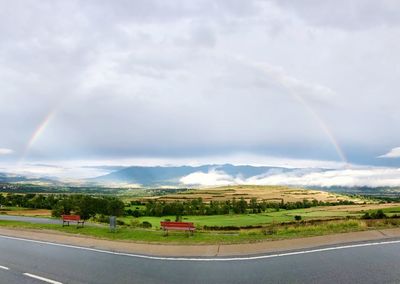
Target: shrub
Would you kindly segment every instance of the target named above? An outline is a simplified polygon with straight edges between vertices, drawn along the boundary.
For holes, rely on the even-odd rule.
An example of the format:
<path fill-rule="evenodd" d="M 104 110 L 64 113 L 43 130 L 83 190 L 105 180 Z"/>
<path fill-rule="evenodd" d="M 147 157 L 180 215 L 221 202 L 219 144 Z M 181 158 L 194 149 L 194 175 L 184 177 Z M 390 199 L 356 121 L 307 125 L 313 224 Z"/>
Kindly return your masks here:
<path fill-rule="evenodd" d="M 372 219 L 370 214 L 368 212 L 364 213 L 364 215 L 360 218 L 365 219 Z"/>
<path fill-rule="evenodd" d="M 294 218 L 297 222 L 298 221 L 302 220 L 302 217 L 299 215 L 295 215 Z"/>
<path fill-rule="evenodd" d="M 387 217 L 385 213 L 380 209 L 376 211 L 377 212 L 372 213 L 372 217 L 375 219 L 383 219 Z"/>
<path fill-rule="evenodd" d="M 366 212 L 361 218 L 364 219 L 383 219 L 387 218 L 387 215 L 380 209 L 371 213 Z"/>
<path fill-rule="evenodd" d="M 109 217 L 104 215 L 98 215 L 100 216 L 96 216 L 95 219 L 94 217 L 95 221 L 103 223 L 109 223 Z"/>
<path fill-rule="evenodd" d="M 125 225 L 125 222 L 121 220 L 119 220 L 117 218 L 116 223 L 118 225 Z"/>
<path fill-rule="evenodd" d="M 130 222 L 130 226 L 135 228 L 140 226 L 140 221 L 137 219 L 132 219 Z"/>
<path fill-rule="evenodd" d="M 151 223 L 147 221 L 143 221 L 141 225 L 142 228 L 151 228 L 152 226 L 152 224 Z"/>

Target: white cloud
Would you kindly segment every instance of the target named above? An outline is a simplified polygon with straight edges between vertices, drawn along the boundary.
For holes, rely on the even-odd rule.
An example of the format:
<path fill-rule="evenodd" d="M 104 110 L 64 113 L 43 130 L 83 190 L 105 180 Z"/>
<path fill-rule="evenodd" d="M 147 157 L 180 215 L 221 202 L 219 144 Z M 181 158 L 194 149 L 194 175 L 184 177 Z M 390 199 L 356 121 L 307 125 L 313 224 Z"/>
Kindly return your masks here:
<path fill-rule="evenodd" d="M 225 185 L 236 184 L 240 182 L 240 180 L 237 180 L 231 176 L 221 171 L 213 170 L 206 173 L 200 172 L 196 172 L 188 175 L 180 179 L 180 182 L 185 185 L 191 185 L 212 186 L 221 186 Z"/>
<path fill-rule="evenodd" d="M 12 149 L 4 148 L 0 148 L 0 155 L 5 155 L 12 154 L 14 151 Z"/>
<path fill-rule="evenodd" d="M 265 177 L 254 177 L 246 180 L 246 183 L 260 185 L 289 185 L 312 186 L 328 187 L 335 186 L 339 186 L 352 187 L 357 186 L 380 187 L 390 186 L 388 187 L 400 186 L 400 169 L 384 168 L 373 168 L 369 169 L 358 169 L 336 170 L 323 171 L 307 173 L 286 173 L 277 175 L 273 175 Z"/>
<path fill-rule="evenodd" d="M 383 155 L 379 156 L 379 158 L 400 158 L 400 147 L 396 147 L 396 148 L 391 149 L 389 152 Z"/>
<path fill-rule="evenodd" d="M 180 181 L 186 185 L 211 186 L 244 184 L 259 185 L 288 185 L 305 186 L 328 187 L 336 186 L 353 187 L 360 187 L 364 186 L 371 187 L 393 187 L 400 186 L 400 168 L 361 168 L 359 169 L 331 170 L 323 170 L 319 169 L 309 170 L 296 170 L 282 173 L 270 172 L 263 175 L 251 177 L 247 179 L 243 179 L 238 176 L 234 177 L 223 172 L 214 170 L 207 173 L 196 173 L 183 177 Z"/>

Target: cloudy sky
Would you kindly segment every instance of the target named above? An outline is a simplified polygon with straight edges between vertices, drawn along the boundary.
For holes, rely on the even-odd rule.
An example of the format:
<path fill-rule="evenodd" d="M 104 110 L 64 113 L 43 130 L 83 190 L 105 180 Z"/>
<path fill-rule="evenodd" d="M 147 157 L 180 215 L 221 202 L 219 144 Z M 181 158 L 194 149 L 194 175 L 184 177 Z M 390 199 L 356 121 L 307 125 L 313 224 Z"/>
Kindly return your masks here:
<path fill-rule="evenodd" d="M 10 167 L 36 163 L 106 163 L 118 165 L 122 163 L 149 164 L 187 163 L 211 161 L 265 164 L 280 161 L 287 165 L 313 161 L 320 163 L 400 167 L 400 79 L 400 3 L 395 0 L 350 0 L 254 1 L 246 0 L 152 1 L 0 1 L 0 164 Z"/>

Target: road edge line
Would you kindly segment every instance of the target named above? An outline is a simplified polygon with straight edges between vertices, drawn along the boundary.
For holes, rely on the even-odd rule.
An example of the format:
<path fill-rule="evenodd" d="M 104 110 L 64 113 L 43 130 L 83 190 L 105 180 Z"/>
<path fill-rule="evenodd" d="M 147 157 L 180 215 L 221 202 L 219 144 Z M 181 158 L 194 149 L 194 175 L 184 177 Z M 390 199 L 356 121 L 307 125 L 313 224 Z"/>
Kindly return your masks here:
<path fill-rule="evenodd" d="M 146 259 L 168 261 L 194 261 L 198 262 L 205 261 L 236 261 L 255 260 L 289 256 L 322 252 L 328 251 L 339 250 L 372 246 L 385 245 L 392 244 L 396 244 L 400 243 L 400 240 L 373 242 L 328 247 L 306 250 L 278 253 L 274 254 L 253 256 L 241 257 L 213 258 L 170 257 L 152 256 L 112 251 L 86 247 L 43 241 L 22 238 L 0 235 L 0 238 L 23 241 L 28 242 L 41 244 L 61 247 L 84 250 L 93 252 L 139 258 Z"/>
<path fill-rule="evenodd" d="M 23 275 L 28 277 L 43 281 L 48 283 L 55 284 L 62 284 L 61 282 L 50 279 L 44 277 L 29 273 L 23 273 Z"/>

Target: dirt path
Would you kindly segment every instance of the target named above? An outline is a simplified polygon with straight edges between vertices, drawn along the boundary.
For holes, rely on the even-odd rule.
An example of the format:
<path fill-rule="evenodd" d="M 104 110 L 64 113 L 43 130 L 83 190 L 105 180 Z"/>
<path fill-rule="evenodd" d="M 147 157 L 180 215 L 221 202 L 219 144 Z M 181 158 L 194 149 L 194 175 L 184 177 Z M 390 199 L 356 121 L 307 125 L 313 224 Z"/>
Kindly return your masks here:
<path fill-rule="evenodd" d="M 307 249 L 320 246 L 326 246 L 335 245 L 353 242 L 369 241 L 394 238 L 400 237 L 400 228 L 379 230 L 347 233 L 287 240 L 268 241 L 246 244 L 218 245 L 182 245 L 133 243 L 135 242 L 105 240 L 67 234 L 46 230 L 11 229 L 7 228 L 0 228 L 0 235 L 23 238 L 71 245 L 87 247 L 114 251 L 148 255 L 171 256 L 222 256 L 245 255 L 268 253 L 302 249 Z"/>

